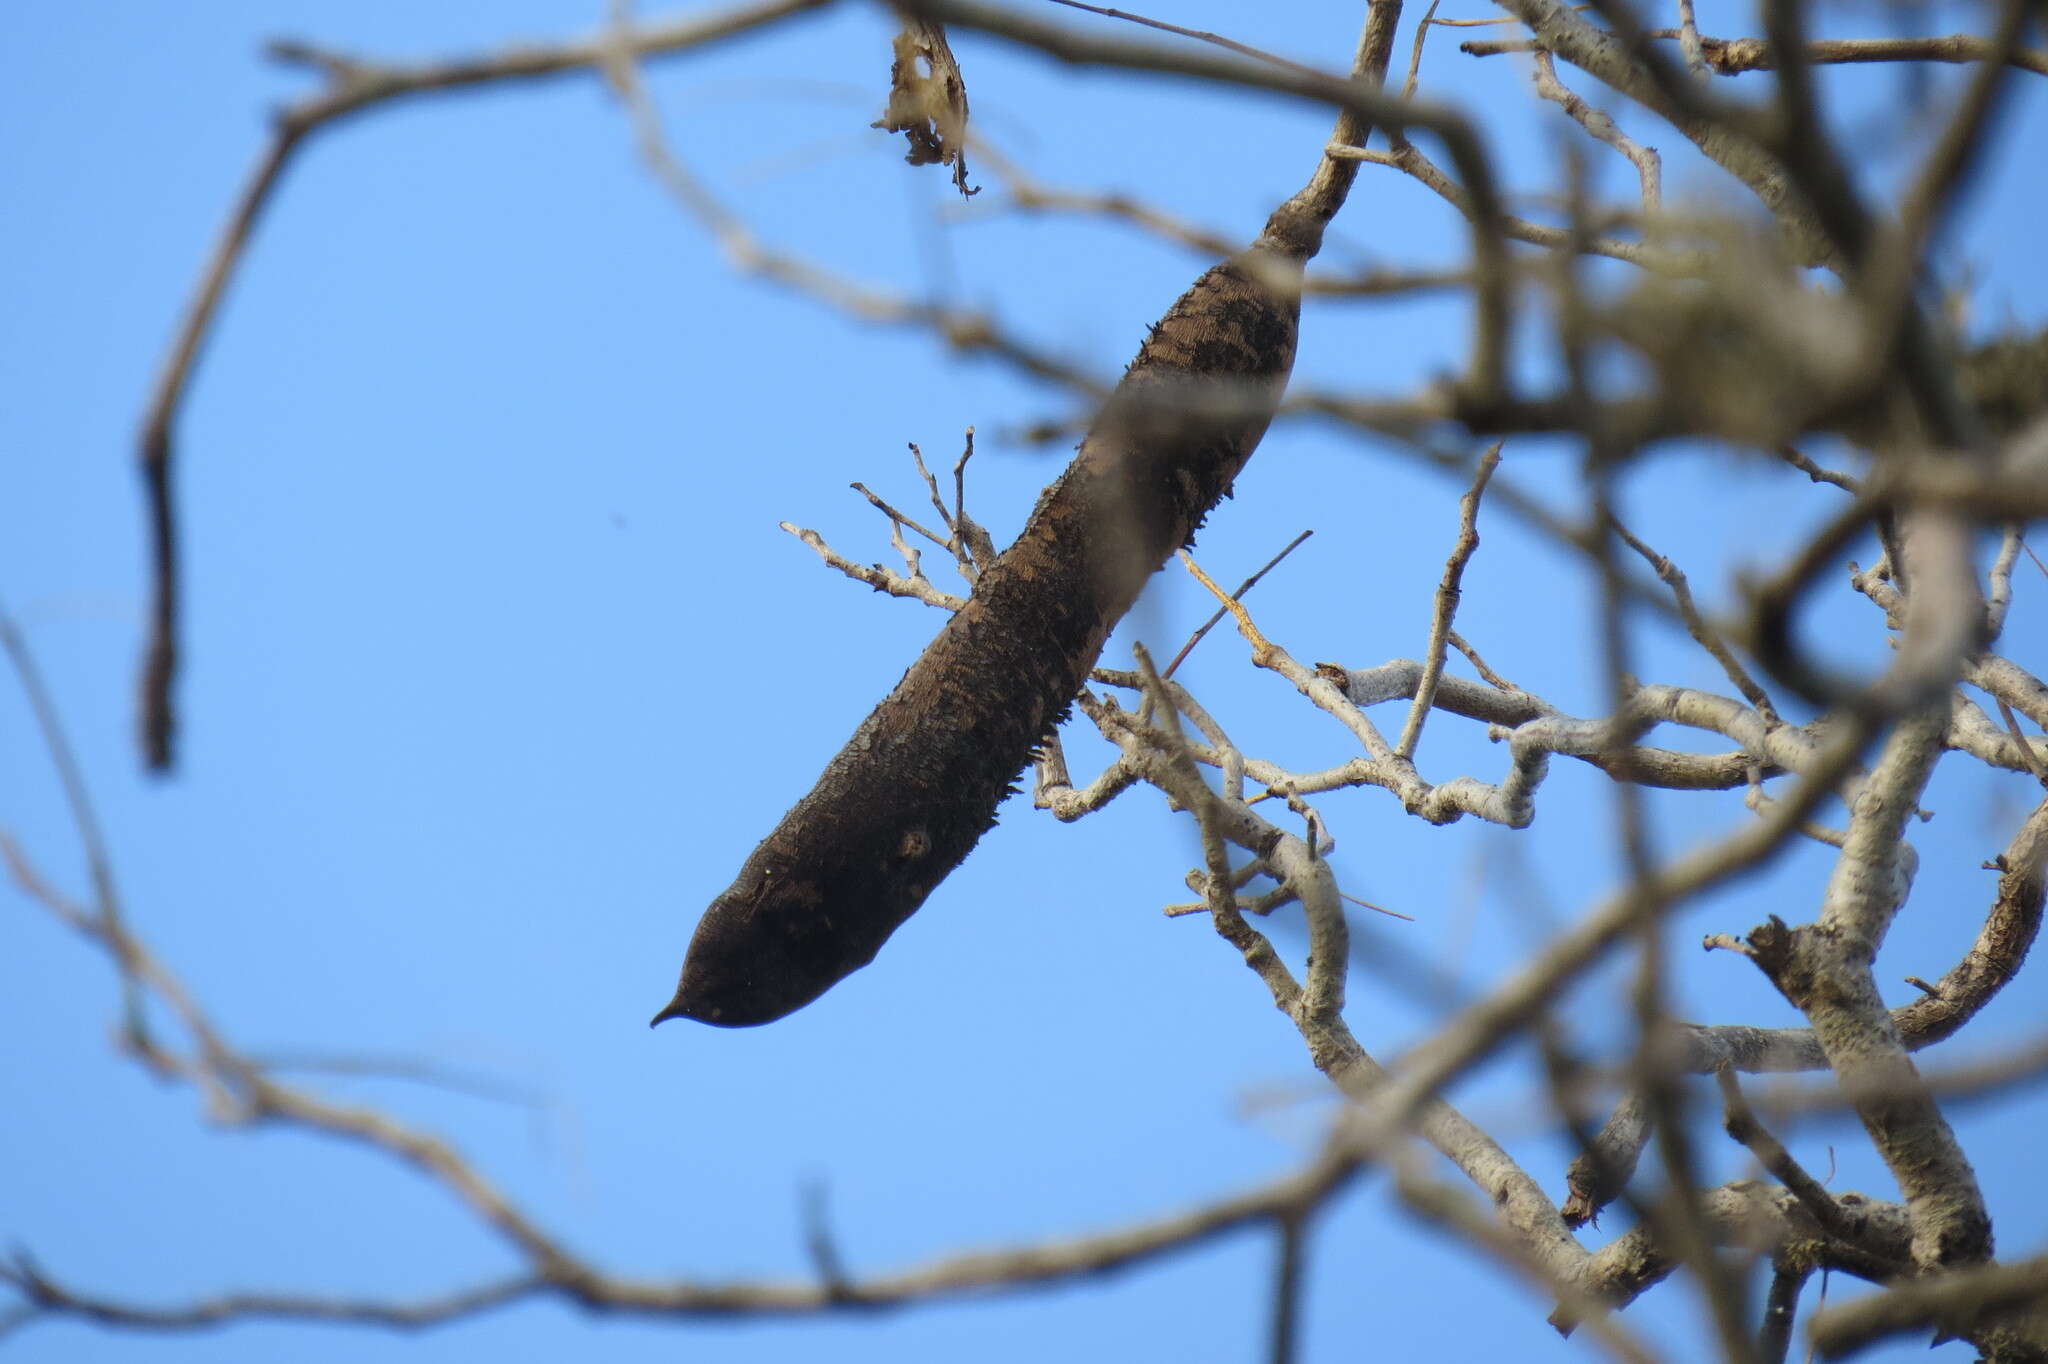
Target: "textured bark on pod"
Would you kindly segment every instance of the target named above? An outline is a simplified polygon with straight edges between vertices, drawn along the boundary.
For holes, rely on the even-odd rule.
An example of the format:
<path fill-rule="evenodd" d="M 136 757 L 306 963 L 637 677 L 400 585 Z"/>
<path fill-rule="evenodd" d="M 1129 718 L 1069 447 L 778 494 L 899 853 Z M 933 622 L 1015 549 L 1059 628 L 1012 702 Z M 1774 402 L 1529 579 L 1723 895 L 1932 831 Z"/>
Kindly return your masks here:
<path fill-rule="evenodd" d="M 1295 350 L 1301 276 L 1349 182 L 1349 165 L 1327 163 L 1310 186 L 1276 211 L 1253 246 L 1204 273 L 1153 328 L 1064 473 L 1042 495 L 1022 534 L 980 577 L 968 602 L 946 625 L 704 914 L 690 944 L 675 997 L 652 1022 L 684 1016 L 723 1026 L 757 1025 L 786 1016 L 867 962 L 995 823 L 996 810 L 1036 748 L 1063 718 L 1113 630 L 1152 573 L 1182 546 L 1225 494 L 1264 433 L 1287 382 Z"/>

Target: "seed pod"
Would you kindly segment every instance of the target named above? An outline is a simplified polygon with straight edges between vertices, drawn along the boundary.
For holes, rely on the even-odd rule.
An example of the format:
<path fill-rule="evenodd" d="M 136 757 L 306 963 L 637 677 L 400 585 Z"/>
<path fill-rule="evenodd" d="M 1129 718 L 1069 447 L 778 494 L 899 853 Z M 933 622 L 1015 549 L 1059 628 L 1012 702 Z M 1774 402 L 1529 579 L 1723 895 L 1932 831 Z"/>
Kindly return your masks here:
<path fill-rule="evenodd" d="M 1155 326 L 1063 475 L 1042 495 L 1022 535 L 981 574 L 973 593 L 824 771 L 817 783 L 748 858 L 734 883 L 708 907 L 691 942 L 675 997 L 653 1021 L 686 1016 L 725 1026 L 758 1025 L 787 1015 L 866 963 L 987 831 L 1018 773 L 1068 710 L 1110 634 L 1152 573 L 1191 536 L 1249 458 L 1278 404 L 1294 355 L 1301 267 L 1320 239 L 1322 218 L 1305 218 L 1290 200 L 1253 248 L 1207 271 Z"/>

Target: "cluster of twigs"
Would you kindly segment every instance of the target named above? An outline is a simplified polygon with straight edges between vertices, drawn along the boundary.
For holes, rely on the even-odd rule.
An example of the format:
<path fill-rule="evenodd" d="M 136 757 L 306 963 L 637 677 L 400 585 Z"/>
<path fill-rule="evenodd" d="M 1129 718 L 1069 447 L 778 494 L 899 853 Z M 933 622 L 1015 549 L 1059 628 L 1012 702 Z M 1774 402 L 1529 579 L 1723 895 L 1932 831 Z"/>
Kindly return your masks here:
<path fill-rule="evenodd" d="M 1456 110 L 1415 99 L 1427 17 L 1400 97 L 1233 44 L 1116 39 L 967 0 L 903 0 L 909 21 L 981 32 L 1058 58 L 1339 104 L 1384 136 L 1327 150 L 1416 179 L 1468 219 L 1471 257 L 1457 269 L 1309 276 L 1309 292 L 1470 291 L 1477 323 L 1461 378 L 1414 394 L 1296 393 L 1285 410 L 1338 418 L 1468 482 L 1423 656 L 1364 667 L 1300 662 L 1193 563 L 1266 669 L 1337 724 L 1347 755 L 1304 772 L 1240 750 L 1216 715 L 1140 649 L 1132 669 L 1097 668 L 1077 710 L 1115 752 L 1099 774 L 1077 783 L 1056 737 L 1039 756 L 1033 802 L 1065 821 L 1147 786 L 1196 820 L 1204 859 L 1187 880 L 1220 936 L 1239 954 L 1346 1102 L 1314 1158 L 1288 1177 L 1156 1222 L 850 1280 L 819 1227 L 814 1281 L 718 1285 L 623 1278 L 556 1240 L 459 1152 L 385 1114 L 328 1102 L 231 1040 L 134 931 L 78 796 L 96 877 L 84 903 L 54 887 L 11 841 L 0 845 L 19 887 L 111 960 L 130 1000 L 122 1042 L 138 1064 L 202 1092 L 216 1121 L 301 1127 L 352 1141 L 435 1179 L 520 1254 L 513 1276 L 411 1301 L 247 1293 L 158 1308 L 72 1286 L 20 1254 L 0 1270 L 20 1298 L 0 1329 L 55 1315 L 170 1329 L 255 1316 L 413 1325 L 473 1315 L 534 1294 L 655 1316 L 812 1313 L 1062 1282 L 1256 1224 L 1277 1232 L 1274 1354 L 1292 1350 L 1302 1227 L 1363 1170 L 1383 1170 L 1409 1206 L 1553 1294 L 1560 1328 L 1583 1327 L 1620 1358 L 1663 1357 L 1614 1312 L 1681 1267 L 1705 1288 L 1729 1360 L 1784 1359 L 1800 1289 L 1816 1271 L 1849 1273 L 1885 1291 L 1810 1316 L 1814 1349 L 1835 1358 L 1889 1335 L 1933 1328 L 1998 1359 L 2048 1359 L 2048 1262 L 1994 1260 L 1991 1212 L 1941 1106 L 1947 1096 L 1999 1089 L 2048 1066 L 2040 1044 L 1978 1070 L 1920 1073 L 1910 1054 L 1957 1034 L 2017 973 L 2041 924 L 2048 799 L 2011 831 L 1974 946 L 1907 1006 L 1885 1006 L 1870 963 L 1910 894 L 1918 860 L 1904 835 L 1938 762 L 1966 760 L 2047 780 L 2048 684 L 1998 649 L 2028 522 L 2048 514 L 2048 386 L 2039 367 L 2000 388 L 1931 302 L 1930 261 L 2014 81 L 2048 73 L 2048 55 L 2025 44 L 2041 5 L 2002 0 L 1983 35 L 1816 41 L 1800 0 L 1769 0 L 1759 36 L 1705 36 L 1682 0 L 1673 27 L 1623 0 L 1500 0 L 1512 35 L 1462 46 L 1471 56 L 1528 53 L 1535 92 L 1635 172 L 1636 202 L 1602 207 L 1576 182 L 1560 222 L 1506 212 L 1481 130 Z M 148 410 L 141 455 L 151 488 L 157 591 L 141 725 L 150 762 L 170 762 L 178 612 L 173 465 L 177 412 L 223 293 L 282 169 L 321 128 L 404 97 L 579 71 L 600 72 L 622 100 L 649 168 L 739 267 L 874 323 L 915 327 L 1096 399 L 1105 381 L 990 318 L 892 295 L 765 244 L 669 148 L 637 65 L 820 9 L 825 0 L 781 0 L 653 26 L 619 21 L 590 39 L 442 63 L 395 65 L 280 44 L 276 55 L 320 71 L 324 87 L 284 112 L 205 269 Z M 1319 797 L 1356 787 L 1383 791 L 1417 819 L 1528 825 L 1555 756 L 1613 777 L 1630 878 L 1403 1057 L 1376 1059 L 1344 1019 L 1349 927 Z M 1784 460 L 1839 501 L 1827 523 L 1720 617 L 1702 610 L 1680 570 L 1623 525 L 1608 501 L 1616 474 L 1672 437 L 1708 438 Z M 1606 587 L 1607 713 L 1577 717 L 1497 675 L 1454 627 L 1461 575 L 1476 547 L 1482 499 L 1581 554 Z M 1808 919 L 1707 940 L 1747 958 L 1807 1020 L 1800 1029 L 1694 1025 L 1670 1013 L 1662 950 L 1672 912 L 1805 837 L 1836 849 Z M 1966 84 L 1894 204 L 1872 204 L 1827 133 L 1813 68 L 1837 62 L 1968 62 Z M 1440 1095 L 1460 1075 L 1532 1032 L 1544 1043 L 1559 1121 L 1582 1140 L 1560 1198 Z M 938 546 L 970 589 L 995 548 L 966 510 L 962 455 L 949 503 L 919 457 L 936 530 L 877 498 L 903 568 L 860 564 L 790 525 L 830 566 L 883 591 L 954 611 L 966 600 L 926 575 L 917 538 Z M 1873 678 L 1842 677 L 1819 662 L 1795 620 L 1856 540 L 1875 534 L 1881 557 L 1848 578 L 1896 634 L 1891 663 Z M 1624 1066 L 1595 1071 L 1558 1041 L 1548 1015 L 1588 970 L 1634 948 L 1636 1045 Z M 1896 1201 L 1828 1191 L 1772 1133 L 1772 1123 L 1826 1105 L 1853 1111 L 1899 1185 Z M 1205 252 L 1227 243 L 1130 198 L 1047 187 L 984 143 L 976 154 L 1018 211 L 1105 214 Z M 1646 122 L 1680 136 L 1754 196 L 1770 227 L 1664 205 L 1660 157 L 1626 127 Z M 1646 603 L 1683 627 L 1729 683 L 1725 693 L 1634 680 L 1624 612 Z M 1494 439 L 1561 431 L 1581 443 L 1591 507 L 1563 518 L 1517 484 Z M 1755 820 L 1667 859 L 1641 835 L 1645 787 L 1743 799 Z M 1689 1076 L 1715 1077 L 1729 1136 L 1753 1154 L 1759 1176 L 1706 1187 L 1684 1099 Z M 1496 774 L 1430 773 L 1422 738 L 1437 714 L 1483 724 L 1505 756 Z M 1550 390 L 1518 387 L 1500 357 L 1516 318 L 1548 325 L 1558 363 Z M 1297 976 L 1258 921 L 1297 904 L 1310 934 L 1307 969 Z M 1741 1074 L 1824 1071 L 1830 1083 L 1754 1105 Z M 1638 1225 L 1594 1250 L 1576 1234 L 1616 1199 L 1632 1204 Z M 1814 437 L 1865 452 L 1858 475 L 1821 467 L 1799 448 Z M 1634 266 L 1635 282 L 1597 295 L 1581 279 L 1586 256 Z M 1718 736 L 1723 750 L 1701 754 L 1646 743 L 1665 724 Z M 1636 360 L 1634 388 L 1594 388 L 1593 364 L 1618 353 Z M 1743 1259 L 1771 1264 L 1769 1300 L 1745 1301 Z M 1762 95 L 1733 94 L 1718 75 L 1773 72 Z M 1373 22 L 1392 32 L 1400 0 L 1372 0 Z M 1654 1143 L 1662 1191 L 1633 1177 Z M 39 707 L 61 767 L 72 770 L 52 717 Z M 1989 528 L 2002 547 L 1981 565 L 1975 542 Z M 1597 103 L 1567 86 L 1567 74 L 1605 89 Z M 1404 703 L 1398 728 L 1372 717 L 1387 702 Z M 33 689 L 33 673 L 11 628 L 5 640 Z M 1417 1136 L 1466 1181 L 1447 1183 Z M 1817 822 L 1838 801 L 1843 827 Z"/>

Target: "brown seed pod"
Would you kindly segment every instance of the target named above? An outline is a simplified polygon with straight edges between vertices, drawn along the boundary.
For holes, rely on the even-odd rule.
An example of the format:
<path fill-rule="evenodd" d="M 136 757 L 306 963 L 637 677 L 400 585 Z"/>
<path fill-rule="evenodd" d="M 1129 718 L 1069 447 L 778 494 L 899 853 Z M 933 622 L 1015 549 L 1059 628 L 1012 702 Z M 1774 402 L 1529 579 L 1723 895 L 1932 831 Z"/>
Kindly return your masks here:
<path fill-rule="evenodd" d="M 986 833 L 1019 771 L 1066 712 L 1109 636 L 1150 575 L 1191 536 L 1249 458 L 1276 408 L 1294 356 L 1301 268 L 1319 242 L 1326 211 L 1302 205 L 1306 191 L 1276 213 L 1255 247 L 1205 272 L 1154 327 L 1067 469 L 1042 496 L 1021 536 L 983 572 L 972 594 L 799 802 L 746 861 L 734 883 L 707 908 L 690 945 L 675 997 L 653 1021 L 686 1016 L 725 1026 L 760 1024 L 787 1015 L 863 965 Z"/>

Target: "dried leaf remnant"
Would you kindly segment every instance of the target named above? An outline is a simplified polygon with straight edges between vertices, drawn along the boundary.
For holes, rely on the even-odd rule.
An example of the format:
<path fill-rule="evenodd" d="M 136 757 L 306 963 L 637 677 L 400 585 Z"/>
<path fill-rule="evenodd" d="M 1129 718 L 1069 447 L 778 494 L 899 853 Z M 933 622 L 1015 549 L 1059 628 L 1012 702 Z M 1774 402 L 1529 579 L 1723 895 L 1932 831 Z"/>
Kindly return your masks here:
<path fill-rule="evenodd" d="M 965 150 L 968 104 L 964 79 L 940 23 L 908 17 L 894 40 L 890 96 L 882 118 L 869 126 L 889 132 L 903 132 L 910 146 L 905 159 L 912 165 L 940 164 L 952 167 L 953 182 L 964 198 L 980 192 L 968 186 Z"/>

